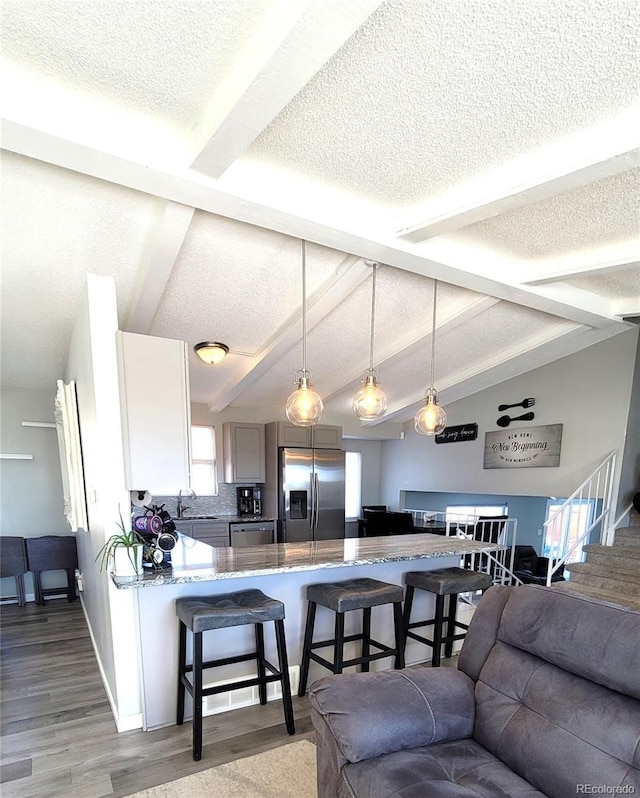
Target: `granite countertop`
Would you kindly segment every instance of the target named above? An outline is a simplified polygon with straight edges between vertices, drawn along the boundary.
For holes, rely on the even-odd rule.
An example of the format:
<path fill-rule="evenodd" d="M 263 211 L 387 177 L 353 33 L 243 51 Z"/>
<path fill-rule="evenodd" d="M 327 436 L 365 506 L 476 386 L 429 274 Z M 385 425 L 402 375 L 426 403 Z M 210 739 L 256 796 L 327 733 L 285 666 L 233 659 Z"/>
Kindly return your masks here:
<path fill-rule="evenodd" d="M 464 554 L 494 551 L 504 547 L 461 538 L 421 533 L 381 537 L 344 539 L 231 548 L 225 547 L 215 548 L 181 534 L 172 554 L 173 567 L 165 570 L 147 570 L 139 577 L 111 577 L 117 588 L 142 588 L 184 583 L 237 578 L 399 561 L 455 556 Z"/>

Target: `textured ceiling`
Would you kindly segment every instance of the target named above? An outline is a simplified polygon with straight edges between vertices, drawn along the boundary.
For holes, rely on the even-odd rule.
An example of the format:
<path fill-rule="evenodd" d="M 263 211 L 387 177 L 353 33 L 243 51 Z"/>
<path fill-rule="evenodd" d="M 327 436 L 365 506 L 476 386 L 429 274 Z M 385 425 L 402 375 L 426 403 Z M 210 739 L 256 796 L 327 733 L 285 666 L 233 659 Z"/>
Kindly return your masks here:
<path fill-rule="evenodd" d="M 408 422 L 427 385 L 430 363 L 433 286 L 438 280 L 436 382 L 445 400 L 454 400 L 631 328 L 625 319 L 640 315 L 640 117 L 637 104 L 640 16 L 631 0 L 544 2 L 487 0 L 460 0 L 454 4 L 422 0 L 215 0 L 105 0 L 90 2 L 5 0 L 0 11 L 2 35 L 2 384 L 50 389 L 64 373 L 70 337 L 87 273 L 114 276 L 121 329 L 188 341 L 222 340 L 232 351 L 221 365 L 210 369 L 190 353 L 191 399 L 217 412 L 254 414 L 256 418 L 280 418 L 302 358 L 301 238 L 307 241 L 308 366 L 326 403 L 325 420 L 360 433 L 349 407 L 369 358 L 372 271 L 366 260 L 378 261 L 374 355 L 389 402 L 388 421 Z M 383 425 L 365 434 L 397 434 L 397 427 Z"/>

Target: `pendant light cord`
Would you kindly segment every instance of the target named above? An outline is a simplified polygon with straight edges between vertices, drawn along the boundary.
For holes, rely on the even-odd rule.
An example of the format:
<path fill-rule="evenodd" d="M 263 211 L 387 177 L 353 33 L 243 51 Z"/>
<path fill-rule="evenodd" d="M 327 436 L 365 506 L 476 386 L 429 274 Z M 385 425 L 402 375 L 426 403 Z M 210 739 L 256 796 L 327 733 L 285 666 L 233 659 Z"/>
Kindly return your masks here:
<path fill-rule="evenodd" d="M 302 250 L 302 316 L 303 360 L 303 376 L 307 376 L 306 351 L 306 244 L 305 240 L 301 240 Z"/>
<path fill-rule="evenodd" d="M 376 274 L 378 265 L 377 263 L 373 265 L 372 286 L 372 301 L 371 318 L 370 341 L 370 372 L 373 372 L 374 357 L 373 353 L 374 347 L 375 311 L 376 278 Z"/>
<path fill-rule="evenodd" d="M 431 364 L 430 389 L 434 390 L 435 364 L 435 345 L 436 323 L 436 313 L 437 293 L 438 281 L 434 279 L 433 302 L 432 331 L 431 352 Z"/>

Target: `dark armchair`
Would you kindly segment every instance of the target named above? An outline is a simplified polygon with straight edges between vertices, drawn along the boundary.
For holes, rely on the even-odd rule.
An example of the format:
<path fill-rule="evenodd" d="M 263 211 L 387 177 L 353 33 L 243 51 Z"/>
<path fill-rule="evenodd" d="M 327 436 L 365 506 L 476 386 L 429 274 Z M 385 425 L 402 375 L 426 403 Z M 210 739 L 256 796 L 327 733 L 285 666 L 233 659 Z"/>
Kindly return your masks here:
<path fill-rule="evenodd" d="M 403 512 L 386 512 L 382 511 L 366 510 L 364 514 L 365 523 L 361 525 L 362 535 L 367 537 L 378 536 L 395 535 L 414 532 L 413 517 L 411 513 Z"/>
<path fill-rule="evenodd" d="M 549 561 L 548 558 L 539 556 L 532 545 L 516 545 L 514 548 L 514 557 L 513 572 L 516 577 L 526 584 L 532 584 L 545 585 Z M 561 581 L 565 581 L 562 568 L 552 574 L 552 583 Z"/>

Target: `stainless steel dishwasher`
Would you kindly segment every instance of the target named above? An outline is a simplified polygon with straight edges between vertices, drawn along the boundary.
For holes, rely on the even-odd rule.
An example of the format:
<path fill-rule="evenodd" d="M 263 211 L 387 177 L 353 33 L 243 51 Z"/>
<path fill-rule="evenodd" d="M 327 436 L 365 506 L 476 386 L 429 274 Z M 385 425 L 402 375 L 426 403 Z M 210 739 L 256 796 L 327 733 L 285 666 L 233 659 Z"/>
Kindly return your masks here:
<path fill-rule="evenodd" d="M 245 521 L 236 523 L 232 522 L 229 524 L 230 542 L 231 547 L 237 547 L 250 546 L 274 543 L 275 539 L 274 531 L 275 527 L 274 521 L 254 521 L 250 522 Z"/>

